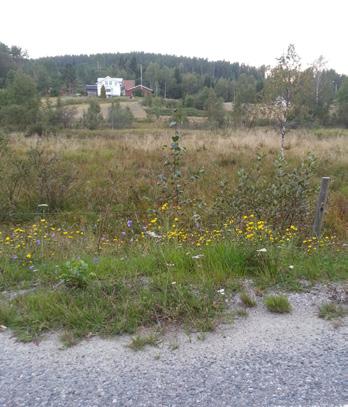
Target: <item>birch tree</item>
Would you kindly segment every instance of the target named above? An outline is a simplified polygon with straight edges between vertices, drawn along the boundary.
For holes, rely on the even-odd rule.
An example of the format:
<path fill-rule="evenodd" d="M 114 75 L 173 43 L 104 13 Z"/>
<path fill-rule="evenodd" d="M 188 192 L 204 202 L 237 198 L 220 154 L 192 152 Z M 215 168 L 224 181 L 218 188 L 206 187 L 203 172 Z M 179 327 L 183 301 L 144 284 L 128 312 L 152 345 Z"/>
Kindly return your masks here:
<path fill-rule="evenodd" d="M 276 120 L 280 136 L 280 154 L 284 158 L 285 137 L 290 119 L 293 118 L 295 110 L 295 100 L 297 95 L 300 90 L 301 62 L 293 44 L 288 45 L 287 52 L 277 59 L 278 63 L 274 68 L 270 70 L 266 83 L 265 90 L 265 99 L 271 118 Z"/>

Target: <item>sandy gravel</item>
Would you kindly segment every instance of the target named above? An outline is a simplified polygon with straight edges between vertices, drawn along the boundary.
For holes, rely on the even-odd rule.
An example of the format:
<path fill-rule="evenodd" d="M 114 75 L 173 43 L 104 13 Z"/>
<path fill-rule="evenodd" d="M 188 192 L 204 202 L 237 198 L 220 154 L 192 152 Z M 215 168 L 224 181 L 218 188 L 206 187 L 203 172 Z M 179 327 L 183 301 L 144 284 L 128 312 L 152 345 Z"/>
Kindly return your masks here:
<path fill-rule="evenodd" d="M 306 294 L 293 294 L 289 296 L 294 309 L 290 315 L 275 315 L 267 312 L 260 301 L 256 310 L 251 311 L 247 319 L 239 319 L 232 325 L 223 325 L 215 333 L 207 335 L 203 341 L 201 335 L 170 332 L 166 335 L 158 348 L 147 348 L 143 351 L 135 352 L 126 347 L 131 338 L 125 336 L 107 340 L 93 338 L 68 349 L 63 349 L 61 344 L 53 334 L 37 345 L 17 343 L 8 331 L 0 333 L 0 406 L 204 406 L 341 406 L 348 404 L 347 381 L 348 364 L 347 337 L 348 331 L 346 321 L 336 324 L 317 318 L 318 304 L 328 300 L 328 292 L 317 290 Z"/>

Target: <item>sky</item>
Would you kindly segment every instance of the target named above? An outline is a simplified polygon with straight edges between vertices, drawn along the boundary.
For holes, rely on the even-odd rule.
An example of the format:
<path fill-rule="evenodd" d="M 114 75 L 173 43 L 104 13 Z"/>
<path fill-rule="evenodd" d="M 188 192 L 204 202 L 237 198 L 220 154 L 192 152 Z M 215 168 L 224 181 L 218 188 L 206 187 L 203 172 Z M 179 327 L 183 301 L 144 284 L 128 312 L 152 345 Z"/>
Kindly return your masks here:
<path fill-rule="evenodd" d="M 327 68 L 332 68 L 342 74 L 348 74 L 348 0 L 171 0 L 101 0 L 97 1 L 81 0 L 2 0 L 1 4 L 0 41 L 8 45 L 17 45 L 27 50 L 31 58 L 69 54 L 89 54 L 109 52 L 122 52 L 139 51 L 207 58 L 211 60 L 224 60 L 249 64 L 254 66 L 267 65 L 274 66 L 277 58 L 286 50 L 288 44 L 293 42 L 305 68 L 321 55 L 325 57 Z"/>

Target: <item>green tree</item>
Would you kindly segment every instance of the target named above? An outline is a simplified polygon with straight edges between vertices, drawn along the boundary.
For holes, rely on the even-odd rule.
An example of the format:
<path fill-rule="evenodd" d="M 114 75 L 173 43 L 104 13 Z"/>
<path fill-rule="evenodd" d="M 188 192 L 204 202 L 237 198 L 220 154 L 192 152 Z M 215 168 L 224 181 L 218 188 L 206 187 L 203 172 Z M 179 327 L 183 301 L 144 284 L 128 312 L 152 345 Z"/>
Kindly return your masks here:
<path fill-rule="evenodd" d="M 338 112 L 338 116 L 339 120 L 344 126 L 348 128 L 348 78 L 346 78 L 343 82 L 337 94 Z"/>
<path fill-rule="evenodd" d="M 151 62 L 148 66 L 145 71 L 144 77 L 149 83 L 151 88 L 154 90 L 155 96 L 159 96 L 159 85 L 161 77 L 161 72 L 159 64 Z"/>
<path fill-rule="evenodd" d="M 119 101 L 117 101 L 112 103 L 109 109 L 107 119 L 108 124 L 110 125 L 112 129 L 116 129 L 132 127 L 131 126 L 134 120 L 134 117 L 129 108 L 130 107 L 122 108 Z"/>
<path fill-rule="evenodd" d="M 235 83 L 227 79 L 221 78 L 216 82 L 214 89 L 218 97 L 222 97 L 226 103 L 227 102 L 233 101 L 235 92 Z"/>
<path fill-rule="evenodd" d="M 29 125 L 36 121 L 38 115 L 40 102 L 35 83 L 29 76 L 18 71 L 10 75 L 8 80 L 6 89 L 1 92 L 0 99 L 0 123 L 3 125 L 20 130 L 24 130 Z"/>
<path fill-rule="evenodd" d="M 246 103 L 255 103 L 256 101 L 256 81 L 254 77 L 250 75 L 244 73 L 242 74 L 241 74 L 237 82 L 236 87 L 236 102 L 241 104 Z"/>
<path fill-rule="evenodd" d="M 301 66 L 300 59 L 293 44 L 288 45 L 287 53 L 276 59 L 278 63 L 276 67 L 271 70 L 265 86 L 265 100 L 268 104 L 269 115 L 277 121 L 280 134 L 280 148 L 281 156 L 284 157 L 285 136 L 289 122 L 293 118 L 296 111 L 296 99 L 301 89 L 300 82 L 301 72 Z"/>
<path fill-rule="evenodd" d="M 95 130 L 96 129 L 100 126 L 103 121 L 103 117 L 101 113 L 101 109 L 99 104 L 96 100 L 91 100 L 89 104 L 89 106 L 87 112 L 84 112 L 82 122 L 84 126 L 91 130 Z"/>
<path fill-rule="evenodd" d="M 218 98 L 214 90 L 213 89 L 209 89 L 207 99 L 205 103 L 205 109 L 207 113 L 208 120 L 211 125 L 215 127 L 222 127 L 224 123 L 225 117 L 225 113 L 223 105 L 223 100 L 222 98 Z"/>
<path fill-rule="evenodd" d="M 67 65 L 66 63 L 63 73 L 63 78 L 67 92 L 70 94 L 72 94 L 75 88 L 76 84 L 76 71 L 74 66 L 70 63 L 68 63 Z"/>
<path fill-rule="evenodd" d="M 102 85 L 101 89 L 100 96 L 102 99 L 106 99 L 106 90 L 104 85 Z"/>

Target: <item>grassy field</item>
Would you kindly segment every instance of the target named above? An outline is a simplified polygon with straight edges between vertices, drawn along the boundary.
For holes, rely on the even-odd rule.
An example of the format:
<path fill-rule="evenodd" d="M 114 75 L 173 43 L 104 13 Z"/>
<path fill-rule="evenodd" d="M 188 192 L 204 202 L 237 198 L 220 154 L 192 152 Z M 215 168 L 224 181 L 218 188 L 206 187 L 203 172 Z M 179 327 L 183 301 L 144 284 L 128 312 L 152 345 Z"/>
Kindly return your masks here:
<path fill-rule="evenodd" d="M 177 140 L 173 129 L 137 123 L 137 129 L 88 131 L 69 130 L 57 137 L 42 139 L 13 134 L 1 161 L 2 179 L 0 198 L 2 221 L 0 225 L 0 325 L 10 326 L 22 340 L 32 340 L 47 331 L 60 331 L 64 337 L 79 338 L 94 334 L 105 335 L 136 332 L 137 328 L 180 323 L 188 329 L 209 330 L 226 317 L 226 300 L 239 291 L 243 293 L 246 308 L 253 303 L 245 294 L 245 279 L 251 280 L 259 296 L 269 287 L 300 290 L 319 281 L 338 281 L 347 279 L 348 259 L 345 245 L 348 227 L 348 133 L 341 130 L 295 130 L 286 139 L 286 162 L 278 161 L 279 139 L 272 129 L 202 131 L 182 129 Z M 331 176 L 329 205 L 322 237 L 314 237 L 311 228 L 321 176 Z"/>

